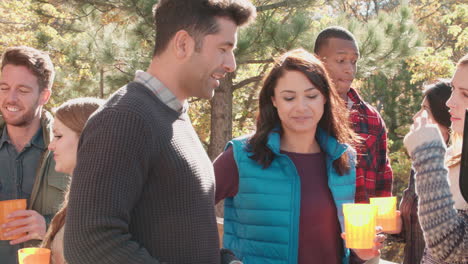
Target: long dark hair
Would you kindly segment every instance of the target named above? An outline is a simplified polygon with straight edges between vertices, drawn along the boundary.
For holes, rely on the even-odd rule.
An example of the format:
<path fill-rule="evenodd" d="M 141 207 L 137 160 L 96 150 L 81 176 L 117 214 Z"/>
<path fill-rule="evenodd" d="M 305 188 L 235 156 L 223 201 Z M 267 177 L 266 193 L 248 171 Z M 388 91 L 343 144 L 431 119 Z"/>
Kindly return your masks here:
<path fill-rule="evenodd" d="M 450 98 L 451 94 L 451 86 L 449 82 L 444 80 L 439 81 L 426 87 L 423 93 L 427 100 L 428 101 L 431 113 L 437 123 L 449 129 L 451 125 L 449 109 L 445 102 Z"/>
<path fill-rule="evenodd" d="M 273 106 L 272 99 L 278 80 L 283 76 L 286 71 L 296 71 L 304 74 L 307 78 L 324 96 L 326 100 L 324 107 L 324 113 L 318 124 L 327 134 L 333 136 L 341 143 L 347 143 L 354 146 L 358 138 L 350 126 L 348 119 L 348 112 L 343 101 L 339 96 L 332 83 L 321 61 L 310 53 L 302 49 L 298 49 L 286 53 L 278 59 L 269 73 L 265 78 L 259 97 L 259 113 L 257 117 L 256 127 L 256 131 L 249 141 L 249 149 L 252 153 L 250 158 L 256 161 L 265 168 L 269 166 L 273 160 L 274 154 L 267 146 L 268 135 L 277 127 L 279 127 L 278 133 L 282 134 L 281 121 L 278 114 L 277 109 Z M 334 161 L 333 165 L 337 172 L 341 175 L 350 170 L 350 165 L 348 155 L 342 155 L 340 158 Z"/>

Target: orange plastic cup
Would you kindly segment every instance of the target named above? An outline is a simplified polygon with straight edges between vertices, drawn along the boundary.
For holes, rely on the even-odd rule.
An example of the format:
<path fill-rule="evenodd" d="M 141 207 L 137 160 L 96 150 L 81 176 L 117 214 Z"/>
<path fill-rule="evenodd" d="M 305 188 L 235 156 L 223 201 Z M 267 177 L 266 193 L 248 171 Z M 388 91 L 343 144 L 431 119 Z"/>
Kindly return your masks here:
<path fill-rule="evenodd" d="M 377 225 L 382 227 L 384 232 L 389 232 L 397 230 L 397 223 L 396 204 L 397 200 L 396 197 L 377 197 L 375 198 L 370 198 L 370 204 L 376 205 L 378 207 L 377 212 Z"/>
<path fill-rule="evenodd" d="M 24 236 L 24 234 L 21 234 L 14 236 L 7 237 L 3 235 L 6 232 L 13 230 L 12 228 L 7 228 L 3 229 L 1 226 L 2 225 L 6 223 L 17 219 L 21 219 L 22 217 L 15 218 L 11 219 L 6 219 L 9 214 L 14 212 L 18 210 L 25 210 L 26 208 L 26 203 L 27 203 L 26 199 L 17 199 L 15 200 L 10 200 L 0 201 L 0 236 L 0 240 L 13 240 L 18 238 Z"/>
<path fill-rule="evenodd" d="M 33 248 L 27 248 L 19 249 L 18 252 L 18 256 L 19 264 L 50 264 L 51 253 L 50 249 L 44 248 L 35 248 L 31 247 Z"/>
<path fill-rule="evenodd" d="M 376 221 L 377 210 L 376 206 L 368 204 L 343 204 L 343 209 L 345 225 L 346 238 L 345 242 L 347 248 L 358 249 L 368 249 L 373 248 L 374 244 Z"/>

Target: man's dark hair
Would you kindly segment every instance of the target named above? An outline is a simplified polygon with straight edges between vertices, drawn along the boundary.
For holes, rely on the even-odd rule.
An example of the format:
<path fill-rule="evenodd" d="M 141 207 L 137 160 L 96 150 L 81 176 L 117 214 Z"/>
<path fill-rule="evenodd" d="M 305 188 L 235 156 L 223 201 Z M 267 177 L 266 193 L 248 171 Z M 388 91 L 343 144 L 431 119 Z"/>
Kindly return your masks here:
<path fill-rule="evenodd" d="M 321 48 L 327 45 L 328 39 L 333 38 L 335 38 L 345 40 L 353 41 L 357 48 L 358 46 L 357 41 L 352 33 L 346 29 L 342 27 L 336 26 L 332 26 L 326 28 L 319 33 L 316 39 L 314 49 L 314 53 L 317 54 L 320 52 Z"/>
<path fill-rule="evenodd" d="M 48 54 L 44 52 L 30 47 L 24 46 L 20 46 L 14 47 L 7 48 L 2 57 L 1 70 L 7 65 L 24 66 L 30 70 L 32 74 L 37 77 L 38 81 L 39 92 L 41 92 L 45 89 L 51 89 L 55 75 L 54 67 L 50 58 Z"/>
<path fill-rule="evenodd" d="M 201 50 L 203 37 L 210 34 L 214 34 L 219 31 L 219 27 L 215 19 L 221 17 L 232 20 L 238 27 L 246 24 L 255 18 L 256 14 L 255 8 L 250 1 L 246 0 L 161 0 L 153 8 L 153 14 L 155 23 L 156 33 L 155 46 L 153 55 L 157 55 L 166 49 L 169 42 L 178 31 L 185 30 L 195 39 L 196 45 L 195 50 Z"/>

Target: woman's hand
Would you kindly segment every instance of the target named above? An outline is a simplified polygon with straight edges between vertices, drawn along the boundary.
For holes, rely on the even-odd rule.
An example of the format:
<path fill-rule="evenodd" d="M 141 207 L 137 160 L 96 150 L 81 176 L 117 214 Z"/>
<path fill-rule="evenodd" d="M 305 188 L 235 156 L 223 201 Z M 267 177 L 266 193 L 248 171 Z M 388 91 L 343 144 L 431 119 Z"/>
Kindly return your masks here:
<path fill-rule="evenodd" d="M 405 136 L 404 140 L 404 144 L 407 149 L 410 156 L 416 148 L 424 143 L 436 140 L 441 140 L 439 141 L 444 142 L 441 133 L 436 125 L 432 123 L 428 117 L 427 111 L 423 111 L 420 117 L 417 117 L 414 121 L 413 125 L 412 125 L 409 133 Z"/>
<path fill-rule="evenodd" d="M 379 225 L 376 228 L 376 234 L 374 240 L 374 246 L 370 249 L 352 249 L 354 252 L 356 256 L 363 260 L 369 260 L 380 255 L 380 251 L 383 247 L 383 243 L 386 239 L 386 236 L 382 233 L 382 229 Z M 344 240 L 346 240 L 346 235 L 347 234 L 343 233 L 341 235 Z"/>

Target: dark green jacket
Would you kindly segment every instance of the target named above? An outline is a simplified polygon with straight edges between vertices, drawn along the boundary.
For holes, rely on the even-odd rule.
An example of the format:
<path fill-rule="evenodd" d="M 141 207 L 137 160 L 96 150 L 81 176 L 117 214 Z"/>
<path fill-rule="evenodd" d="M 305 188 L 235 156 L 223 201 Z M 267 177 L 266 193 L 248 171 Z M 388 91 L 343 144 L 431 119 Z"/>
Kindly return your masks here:
<path fill-rule="evenodd" d="M 39 164 L 37 168 L 35 179 L 30 199 L 28 201 L 28 209 L 36 211 L 45 217 L 48 226 L 48 224 L 58 210 L 63 200 L 64 194 L 69 182 L 69 176 L 55 171 L 55 162 L 52 153 L 47 149 L 42 153 Z M 47 147 L 53 138 L 52 128 L 53 118 L 49 112 L 43 111 L 41 119 L 41 126 L 43 130 L 44 144 Z M 0 115 L 0 130 L 1 132 L 6 124 Z"/>

